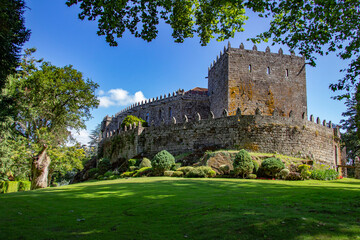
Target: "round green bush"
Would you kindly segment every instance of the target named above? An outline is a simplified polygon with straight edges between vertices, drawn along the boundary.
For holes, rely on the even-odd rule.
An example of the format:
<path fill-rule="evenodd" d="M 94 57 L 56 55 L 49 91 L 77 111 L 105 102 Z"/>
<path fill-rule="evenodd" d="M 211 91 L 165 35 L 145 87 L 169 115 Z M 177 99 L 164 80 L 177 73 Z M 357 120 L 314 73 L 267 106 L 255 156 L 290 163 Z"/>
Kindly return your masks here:
<path fill-rule="evenodd" d="M 235 175 L 239 176 L 240 175 L 244 178 L 253 171 L 254 167 L 254 165 L 252 159 L 250 155 L 246 150 L 242 149 L 236 154 L 235 159 L 233 164 L 234 168 L 234 171 Z"/>
<path fill-rule="evenodd" d="M 129 126 L 134 124 L 135 123 L 137 127 L 140 121 L 143 127 L 147 127 L 148 125 L 148 123 L 144 120 L 135 116 L 131 115 L 127 115 L 121 124 L 121 128 L 124 129 L 125 126 L 129 127 Z"/>
<path fill-rule="evenodd" d="M 139 166 L 140 169 L 146 167 L 152 167 L 151 162 L 148 158 L 143 158 Z"/>
<path fill-rule="evenodd" d="M 166 150 L 162 150 L 154 156 L 151 163 L 155 174 L 158 175 L 163 175 L 164 171 L 170 170 L 171 166 L 175 164 L 175 160 L 174 156 L 167 151 Z"/>
<path fill-rule="evenodd" d="M 246 177 L 249 179 L 256 179 L 257 177 L 257 175 L 255 174 L 250 174 Z"/>
<path fill-rule="evenodd" d="M 88 170 L 87 174 L 88 172 L 88 178 L 97 178 L 95 176 L 99 171 L 99 169 L 97 168 L 93 168 L 89 170 Z"/>
<path fill-rule="evenodd" d="M 274 177 L 283 169 L 285 168 L 285 166 L 283 162 L 280 159 L 273 157 L 265 159 L 262 163 L 261 166 L 261 167 L 264 171 L 264 172 L 267 176 Z"/>
<path fill-rule="evenodd" d="M 111 169 L 111 164 L 109 159 L 107 158 L 103 158 L 99 160 L 97 168 L 98 168 L 99 172 L 100 175 L 101 173 L 101 175 L 106 173 L 107 171 Z"/>
<path fill-rule="evenodd" d="M 128 159 L 128 166 L 130 167 L 131 166 L 135 166 L 137 161 L 136 159 Z"/>
<path fill-rule="evenodd" d="M 258 172 L 259 168 L 260 167 L 258 162 L 254 160 L 252 160 L 254 166 L 253 173 L 256 174 Z"/>
<path fill-rule="evenodd" d="M 295 172 L 290 172 L 286 178 L 284 179 L 286 180 L 295 181 L 302 180 L 302 178 L 300 174 L 301 173 Z"/>
<path fill-rule="evenodd" d="M 290 171 L 289 169 L 282 169 L 279 173 L 280 178 L 283 179 L 287 179 L 285 178 L 289 175 Z"/>
<path fill-rule="evenodd" d="M 181 171 L 174 171 L 172 175 L 172 177 L 181 177 L 185 174 Z"/>

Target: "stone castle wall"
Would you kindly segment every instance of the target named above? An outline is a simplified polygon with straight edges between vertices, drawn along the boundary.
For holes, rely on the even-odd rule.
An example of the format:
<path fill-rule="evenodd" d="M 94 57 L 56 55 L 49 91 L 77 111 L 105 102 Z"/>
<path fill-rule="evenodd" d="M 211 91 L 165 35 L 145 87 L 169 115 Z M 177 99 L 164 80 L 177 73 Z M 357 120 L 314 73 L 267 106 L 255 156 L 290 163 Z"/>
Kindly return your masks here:
<path fill-rule="evenodd" d="M 264 53 L 257 50 L 256 46 L 251 50 L 245 50 L 242 44 L 239 48 L 233 48 L 229 45 L 213 64 L 209 70 L 209 88 L 210 108 L 214 113 L 216 117 L 222 115 L 221 110 L 226 109 L 230 115 L 235 115 L 238 108 L 246 115 L 254 115 L 257 108 L 265 115 L 272 115 L 275 109 L 283 116 L 288 116 L 292 110 L 293 116 L 301 118 L 302 114 L 307 114 L 306 82 L 305 65 L 305 58 L 293 55 L 284 55 L 281 48 L 278 53 L 271 53 L 269 46 Z"/>
<path fill-rule="evenodd" d="M 212 119 L 196 120 L 192 122 L 155 126 L 145 128 L 140 126 L 126 131 L 121 132 L 104 141 L 103 146 L 105 156 L 110 157 L 114 161 L 121 159 L 127 159 L 137 155 L 141 155 L 151 157 L 160 151 L 165 149 L 175 155 L 191 151 L 212 147 L 219 149 L 224 149 L 245 148 L 254 151 L 273 153 L 275 152 L 292 156 L 298 155 L 330 164 L 335 166 L 337 159 L 340 155 L 337 139 L 334 140 L 334 136 L 339 136 L 338 130 L 334 129 L 324 122 L 320 125 L 320 119 L 316 122 L 301 119 L 276 116 L 250 115 L 238 115 Z M 111 145 L 115 141 L 116 151 L 111 151 Z M 338 158 L 337 162 L 341 162 Z"/>

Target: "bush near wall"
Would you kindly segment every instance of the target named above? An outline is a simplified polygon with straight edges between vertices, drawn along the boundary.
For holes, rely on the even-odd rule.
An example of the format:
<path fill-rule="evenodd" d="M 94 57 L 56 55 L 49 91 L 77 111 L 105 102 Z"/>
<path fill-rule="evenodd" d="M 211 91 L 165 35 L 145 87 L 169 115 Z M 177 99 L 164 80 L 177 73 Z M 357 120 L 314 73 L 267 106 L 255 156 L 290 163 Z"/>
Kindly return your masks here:
<path fill-rule="evenodd" d="M 0 193 L 8 193 L 22 191 L 29 191 L 31 187 L 31 182 L 29 181 L 2 181 L 4 182 L 0 182 Z"/>

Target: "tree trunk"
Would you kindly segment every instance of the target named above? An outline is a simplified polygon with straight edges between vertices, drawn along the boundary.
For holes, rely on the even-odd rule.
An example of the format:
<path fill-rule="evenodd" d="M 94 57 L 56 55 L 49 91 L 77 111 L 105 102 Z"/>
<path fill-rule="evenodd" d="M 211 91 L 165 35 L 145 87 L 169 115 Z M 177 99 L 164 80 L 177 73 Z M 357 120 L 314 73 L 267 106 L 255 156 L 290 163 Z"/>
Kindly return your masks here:
<path fill-rule="evenodd" d="M 46 151 L 47 147 L 48 146 L 44 145 L 43 148 L 38 155 L 33 158 L 32 167 L 32 173 L 31 171 L 32 176 L 31 189 L 46 188 L 48 184 L 48 176 L 49 166 L 51 161 L 49 156 L 48 156 Z"/>

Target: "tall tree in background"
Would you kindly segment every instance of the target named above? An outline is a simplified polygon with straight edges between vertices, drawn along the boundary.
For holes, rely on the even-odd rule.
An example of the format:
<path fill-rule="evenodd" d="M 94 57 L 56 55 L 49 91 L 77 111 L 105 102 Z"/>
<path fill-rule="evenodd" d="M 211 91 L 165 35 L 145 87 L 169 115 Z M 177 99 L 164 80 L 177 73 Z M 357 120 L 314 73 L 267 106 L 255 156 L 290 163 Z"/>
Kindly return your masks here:
<path fill-rule="evenodd" d="M 28 49 L 21 63 L 21 66 L 16 75 L 8 78 L 8 81 L 2 95 L 14 99 L 16 112 L 13 116 L 14 121 L 13 124 L 14 133 L 10 138 L 16 138 L 23 139 L 30 150 L 31 148 L 31 165 L 32 189 L 46 187 L 48 183 L 48 175 L 51 162 L 48 151 L 53 150 L 63 145 L 70 135 L 69 128 L 79 130 L 85 128 L 84 122 L 91 117 L 90 110 L 98 106 L 99 101 L 97 99 L 94 92 L 98 85 L 90 80 L 84 80 L 82 74 L 71 66 L 57 67 L 48 62 L 43 62 L 40 60 L 36 60 L 30 56 L 36 50 Z"/>
<path fill-rule="evenodd" d="M 130 0 L 120 1 L 112 0 L 108 1 L 88 0 L 67 0 L 67 6 L 78 4 L 81 10 L 79 17 L 82 21 L 86 18 L 91 21 L 98 20 L 98 35 L 105 35 L 108 43 L 112 46 L 117 46 L 116 38 L 122 37 L 127 28 L 134 36 L 150 41 L 156 38 L 158 33 L 157 27 L 161 19 L 173 29 L 172 35 L 176 42 L 182 42 L 186 39 L 198 35 L 201 44 L 206 45 L 214 36 L 219 41 L 233 37 L 235 33 L 244 31 L 243 26 L 248 18 L 244 10 L 250 10 L 265 18 L 270 18 L 270 25 L 268 30 L 251 39 L 254 42 L 267 41 L 271 38 L 274 43 L 286 44 L 291 50 L 296 50 L 307 58 L 308 64 L 315 66 L 316 55 L 324 55 L 334 51 L 340 59 L 351 61 L 348 67 L 342 70 L 346 74 L 343 78 L 330 86 L 332 90 L 347 90 L 337 98 L 349 97 L 352 89 L 358 80 L 360 72 L 360 20 L 360 8 L 358 0 L 250 0 Z"/>
<path fill-rule="evenodd" d="M 25 42 L 29 39 L 30 35 L 30 31 L 24 27 L 24 20 L 23 16 L 25 5 L 23 0 L 0 0 L 0 67 L 0 89 L 2 89 L 5 83 L 6 78 L 9 74 L 14 73 L 19 61 L 21 48 Z"/>
<path fill-rule="evenodd" d="M 88 144 L 89 144 L 90 153 L 90 157 L 95 156 L 97 155 L 98 149 L 98 145 L 100 141 L 101 125 L 102 124 L 98 124 L 91 132 L 89 136 L 91 140 L 90 141 Z"/>

